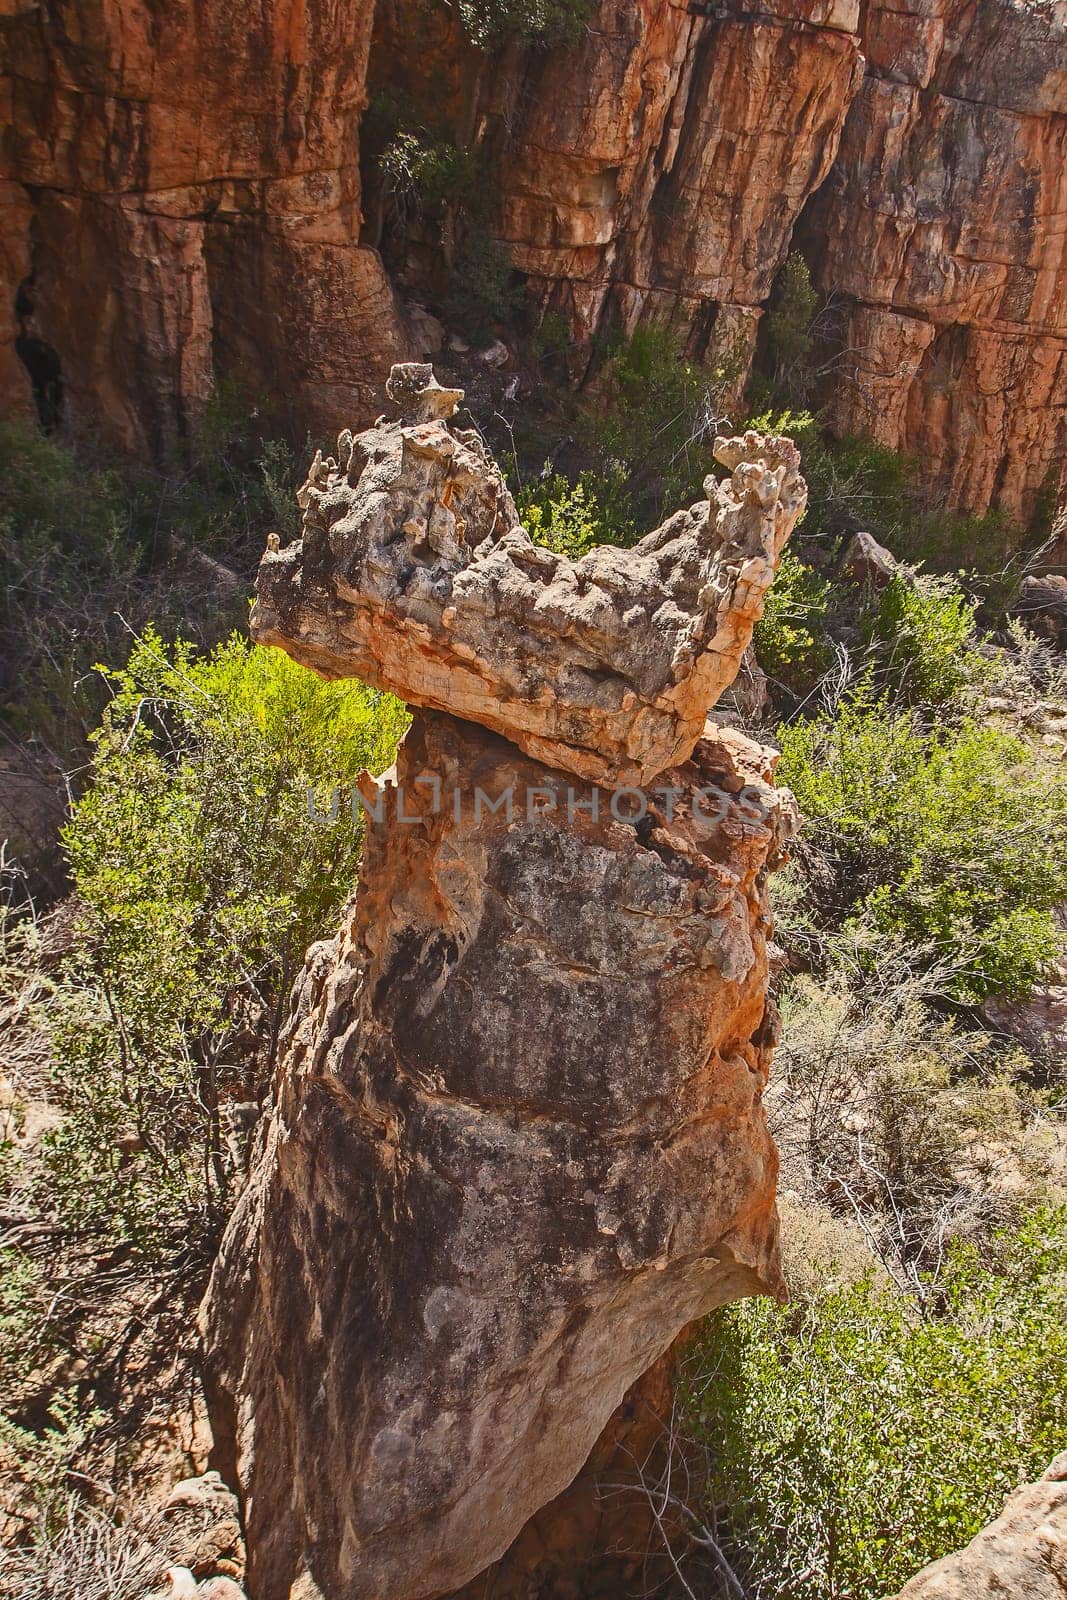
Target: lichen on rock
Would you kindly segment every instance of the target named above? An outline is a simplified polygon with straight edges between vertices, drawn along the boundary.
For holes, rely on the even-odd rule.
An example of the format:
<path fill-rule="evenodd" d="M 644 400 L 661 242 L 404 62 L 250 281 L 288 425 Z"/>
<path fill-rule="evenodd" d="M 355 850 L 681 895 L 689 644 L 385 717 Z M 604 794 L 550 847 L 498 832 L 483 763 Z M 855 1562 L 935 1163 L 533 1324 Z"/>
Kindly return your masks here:
<path fill-rule="evenodd" d="M 674 515 L 630 550 L 601 545 L 576 562 L 534 544 L 521 525 L 512 499 L 477 430 L 454 428 L 447 418 L 462 395 L 435 384 L 430 366 L 394 367 L 390 386 L 407 415 L 358 434 L 342 433 L 336 459 L 317 456 L 299 499 L 304 512 L 302 540 L 263 559 L 252 633 L 328 676 L 356 675 L 417 705 L 451 712 L 504 734 L 531 756 L 591 780 L 644 783 L 691 755 L 709 708 L 734 680 L 783 547 L 807 499 L 795 444 L 756 434 L 716 439 L 713 452 L 730 476 L 706 480 L 707 499 Z"/>

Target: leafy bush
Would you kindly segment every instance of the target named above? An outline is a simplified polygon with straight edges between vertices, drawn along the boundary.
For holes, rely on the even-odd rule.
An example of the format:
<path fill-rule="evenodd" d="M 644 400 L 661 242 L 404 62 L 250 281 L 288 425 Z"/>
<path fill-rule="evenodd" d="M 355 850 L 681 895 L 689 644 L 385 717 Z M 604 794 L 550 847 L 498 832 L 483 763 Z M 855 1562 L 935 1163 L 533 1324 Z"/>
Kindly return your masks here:
<path fill-rule="evenodd" d="M 923 563 L 938 571 L 951 572 L 966 568 L 985 574 L 999 573 L 1026 541 L 1026 531 L 1004 512 L 994 509 L 980 515 L 947 511 L 917 504 L 910 515 L 902 518 L 893 550 L 901 559 Z"/>
<path fill-rule="evenodd" d="M 841 704 L 835 717 L 823 715 L 781 727 L 780 780 L 792 787 L 808 823 L 807 840 L 823 867 L 809 879 L 818 922 L 829 930 L 848 920 L 935 951 L 939 960 L 954 970 L 946 992 L 970 1002 L 994 993 L 1026 994 L 1053 960 L 1059 945 L 1052 912 L 1067 896 L 1067 785 L 1060 774 L 1039 765 L 1023 742 L 970 720 L 924 733 L 911 715 L 860 695 Z"/>
<path fill-rule="evenodd" d="M 868 608 L 862 619 L 862 637 L 869 650 L 876 683 L 885 687 L 894 700 L 907 705 L 942 705 L 958 697 L 962 691 L 988 675 L 985 662 L 976 648 L 979 638 L 974 609 L 951 579 L 896 573 Z"/>
<path fill-rule="evenodd" d="M 49 1422 L 37 1431 L 20 1425 L 5 1409 L 0 1411 L 0 1463 L 6 1488 L 4 1513 L 34 1526 L 46 1537 L 54 1533 L 69 1507 L 68 1476 L 75 1462 L 81 1458 L 89 1439 L 106 1419 L 101 1409 L 81 1406 L 75 1388 L 68 1388 L 51 1397 Z M 28 1375 L 25 1370 L 18 1375 L 24 1383 Z"/>
<path fill-rule="evenodd" d="M 780 377 L 805 361 L 811 351 L 813 340 L 810 329 L 817 309 L 818 299 L 807 263 L 799 253 L 792 251 L 777 275 L 764 323 L 765 335 L 770 355 Z"/>
<path fill-rule="evenodd" d="M 596 544 L 610 541 L 610 530 L 605 525 L 603 509 L 596 502 L 594 490 L 582 478 L 574 486 L 561 474 L 552 474 L 547 469 L 543 475 L 522 488 L 516 496 L 516 504 L 525 527 L 534 541 L 576 561 Z"/>
<path fill-rule="evenodd" d="M 994 1264 L 986 1269 L 974 1248 L 955 1247 L 941 1277 L 939 1314 L 922 1320 L 910 1298 L 869 1281 L 834 1290 L 783 1311 L 763 1301 L 746 1301 L 716 1314 L 691 1362 L 686 1387 L 689 1430 L 705 1444 L 710 1467 L 700 1516 L 751 1600 L 859 1600 L 894 1592 L 923 1565 L 969 1542 L 1018 1484 L 1039 1474 L 1062 1444 L 1067 1418 L 1067 1326 L 1061 1313 L 1067 1282 L 1067 1216 L 1060 1210 L 1035 1213 L 1017 1236 L 998 1239 Z"/>
<path fill-rule="evenodd" d="M 361 833 L 342 807 L 330 821 L 310 818 L 306 792 L 389 765 L 404 721 L 399 704 L 353 682 L 324 683 L 277 652 L 253 648 L 236 636 L 204 660 L 182 643 L 169 652 L 150 630 L 135 648 L 126 668 L 108 674 L 113 696 L 97 736 L 90 787 L 64 834 L 79 910 L 76 944 L 48 1013 L 65 1122 L 47 1138 L 44 1156 L 50 1194 L 67 1228 L 78 1235 L 126 1241 L 148 1254 L 192 1242 L 219 1223 L 238 1158 L 227 1138 L 227 1102 L 254 1100 L 270 1070 L 288 990 L 308 943 L 332 925 L 356 875 Z"/>
<path fill-rule="evenodd" d="M 509 38 L 526 39 L 544 46 L 577 40 L 593 8 L 593 0 L 457 0 L 460 18 L 471 42 L 486 50 L 498 47 Z"/>
<path fill-rule="evenodd" d="M 397 131 L 379 156 L 379 168 L 388 185 L 394 201 L 402 206 L 462 201 L 469 192 L 476 176 L 476 161 L 469 153 L 461 150 L 449 139 L 420 128 Z"/>
<path fill-rule="evenodd" d="M 829 614 L 835 602 L 835 588 L 823 579 L 787 548 L 783 555 L 765 603 L 763 616 L 756 626 L 754 638 L 758 661 L 770 677 L 798 694 L 809 691 L 831 664 L 833 653 L 827 626 Z"/>
<path fill-rule="evenodd" d="M 495 323 L 508 321 L 520 304 L 521 295 L 507 250 L 489 235 L 481 221 L 476 219 L 468 226 L 452 267 L 444 307 L 446 318 L 475 340 L 485 340 L 491 337 Z"/>
<path fill-rule="evenodd" d="M 625 484 L 630 522 L 643 533 L 666 515 L 703 497 L 703 484 L 714 465 L 710 451 L 716 420 L 707 372 L 683 357 L 676 338 L 666 327 L 642 326 L 613 348 L 599 381 L 600 390 L 594 402 L 583 409 L 579 423 L 579 440 L 591 458 L 591 469 L 601 477 L 615 476 Z"/>
<path fill-rule="evenodd" d="M 542 316 L 528 342 L 527 350 L 530 357 L 536 361 L 565 353 L 571 345 L 571 333 L 568 319 L 559 312 L 548 311 Z"/>

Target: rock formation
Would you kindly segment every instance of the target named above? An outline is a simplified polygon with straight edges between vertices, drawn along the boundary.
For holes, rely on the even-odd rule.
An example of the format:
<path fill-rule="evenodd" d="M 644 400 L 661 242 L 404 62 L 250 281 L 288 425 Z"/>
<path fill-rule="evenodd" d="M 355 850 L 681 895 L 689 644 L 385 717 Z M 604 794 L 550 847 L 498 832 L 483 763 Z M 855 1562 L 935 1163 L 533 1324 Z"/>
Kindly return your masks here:
<path fill-rule="evenodd" d="M 1067 1452 L 1056 1457 L 1039 1482 L 1021 1489 L 1009 1499 L 1001 1516 L 978 1534 L 967 1548 L 931 1564 L 905 1585 L 897 1600 L 996 1600 L 1007 1595 L 1033 1600 L 1063 1600 L 1067 1593 Z"/>
<path fill-rule="evenodd" d="M 359 887 L 337 939 L 309 953 L 252 1175 L 224 1239 L 203 1315 L 217 1434 L 244 1499 L 251 1590 L 259 1600 L 416 1600 L 460 1587 L 502 1553 L 533 1514 L 571 1483 L 625 1393 L 692 1319 L 738 1294 L 780 1292 L 774 1195 L 776 1162 L 761 1103 L 777 1020 L 767 994 L 768 878 L 796 824 L 792 797 L 769 786 L 774 757 L 735 731 L 708 724 L 688 759 L 661 771 L 649 757 L 645 791 L 616 784 L 611 771 L 628 758 L 612 727 L 595 751 L 601 788 L 532 757 L 479 721 L 514 706 L 516 740 L 526 735 L 518 700 L 463 698 L 464 662 L 440 656 L 441 700 L 453 680 L 467 721 L 433 710 L 417 712 L 391 776 L 361 790 L 367 829 Z M 507 508 L 506 489 L 475 437 L 438 418 L 341 438 L 337 513 L 363 508 L 332 544 L 323 500 L 306 496 L 311 540 L 296 568 L 355 611 L 376 601 L 380 629 L 399 628 L 404 596 L 387 561 L 353 559 L 372 526 L 378 550 L 447 530 L 454 559 L 456 506 L 491 543 L 487 511 Z M 763 527 L 767 460 L 787 464 L 795 515 L 804 501 L 786 442 L 746 439 L 724 448 L 738 505 Z M 511 620 L 487 605 L 469 657 L 493 675 Z M 575 639 L 551 622 L 541 636 L 540 674 L 568 682 Z M 710 523 L 706 504 L 693 513 L 705 561 L 736 523 Z M 378 675 L 404 693 L 416 676 L 414 646 Z M 307 649 L 271 609 L 270 637 L 303 658 Z M 370 629 L 351 627 L 351 670 L 364 670 Z M 629 605 L 641 604 L 641 571 L 610 550 L 627 577 Z M 453 493 L 440 464 L 463 453 L 463 480 Z M 511 523 L 501 537 L 510 552 L 535 551 Z M 277 557 L 266 557 L 262 588 L 273 593 Z M 699 642 L 712 655 L 724 617 Z M 337 630 L 330 670 L 343 667 Z M 419 407 L 427 384 L 408 384 Z"/>
<path fill-rule="evenodd" d="M 631 327 L 644 316 L 672 320 L 687 335 L 692 352 L 749 366 L 759 319 L 804 202 L 830 170 L 848 106 L 862 79 L 856 0 L 773 0 L 754 14 L 737 7 L 680 6 L 665 0 L 636 5 L 603 0 L 579 50 L 552 52 L 517 80 L 497 81 L 493 111 L 509 128 L 502 146 L 502 236 L 544 303 L 567 312 L 577 333 L 587 336 L 601 323 Z"/>
<path fill-rule="evenodd" d="M 393 398 L 408 405 L 405 422 L 340 436 L 337 461 L 317 456 L 300 498 L 304 513 L 302 541 L 263 558 L 253 625 L 254 634 L 328 676 L 356 675 L 417 705 L 451 712 L 511 737 L 527 754 L 592 780 L 642 783 L 689 756 L 702 732 L 707 710 L 734 679 L 786 539 L 804 503 L 796 447 L 786 439 L 718 439 L 715 457 L 732 472 L 724 482 L 707 479 L 709 499 L 675 515 L 631 550 L 597 548 L 577 562 L 532 543 L 478 433 L 447 426 L 458 396 L 433 384 L 429 366 L 394 367 Z M 416 386 L 406 396 L 396 387 L 402 381 Z"/>
<path fill-rule="evenodd" d="M 1029 514 L 1040 498 L 1062 494 L 1067 446 L 1067 35 L 1060 8 L 1033 0 L 771 0 L 757 8 L 660 0 L 600 0 L 578 46 L 546 51 L 512 45 L 492 59 L 465 44 L 454 8 L 418 0 L 308 0 L 294 11 L 265 0 L 251 14 L 226 0 L 207 6 L 100 3 L 88 24 L 72 1 L 8 0 L 0 17 L 0 61 L 11 125 L 0 170 L 0 399 L 6 411 L 40 410 L 101 421 L 124 444 L 179 440 L 218 368 L 282 393 L 297 426 L 332 431 L 342 415 L 367 423 L 379 407 L 371 377 L 410 342 L 377 253 L 362 237 L 358 136 L 368 83 L 406 96 L 410 117 L 494 152 L 495 229 L 538 303 L 565 315 L 579 351 L 597 332 L 650 319 L 673 321 L 694 353 L 725 372 L 726 400 L 747 372 L 774 277 L 791 246 L 803 248 L 840 315 L 829 388 L 836 426 L 919 455 L 932 482 L 954 506 Z M 442 286 L 418 227 L 403 284 L 419 300 Z"/>
<path fill-rule="evenodd" d="M 0 9 L 0 67 L 6 115 L 0 182 L 4 241 L 0 254 L 0 379 L 5 409 L 28 410 L 32 382 L 40 407 L 76 423 L 97 423 L 126 448 L 174 445 L 187 432 L 210 389 L 215 368 L 241 374 L 255 392 L 280 388 L 303 426 L 335 428 L 337 414 L 372 414 L 379 399 L 371 378 L 404 352 L 406 337 L 377 254 L 359 245 L 360 197 L 357 140 L 374 0 L 312 0 L 303 5 L 211 3 L 102 0 L 88 11 L 73 0 L 44 5 L 15 0 Z"/>
<path fill-rule="evenodd" d="M 814 205 L 806 237 L 823 286 L 841 298 L 846 313 L 839 340 L 845 352 L 834 385 L 835 423 L 841 433 L 868 433 L 891 447 L 921 456 L 932 481 L 951 504 L 981 511 L 991 504 L 1029 513 L 1039 493 L 1062 490 L 1067 437 L 1067 32 L 1062 8 L 1003 0 L 923 0 L 922 5 L 886 0 L 869 7 L 863 42 L 868 74 L 846 120 L 836 166 Z"/>

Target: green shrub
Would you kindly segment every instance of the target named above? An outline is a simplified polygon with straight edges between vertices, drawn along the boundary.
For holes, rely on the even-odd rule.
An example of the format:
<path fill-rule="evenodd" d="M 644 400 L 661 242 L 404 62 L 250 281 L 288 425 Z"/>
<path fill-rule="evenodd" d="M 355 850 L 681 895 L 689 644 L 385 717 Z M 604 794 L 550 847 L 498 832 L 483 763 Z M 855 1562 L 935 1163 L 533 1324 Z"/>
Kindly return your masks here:
<path fill-rule="evenodd" d="M 570 326 L 567 318 L 560 313 L 549 311 L 542 316 L 528 342 L 528 353 L 533 360 L 537 361 L 566 353 L 572 343 Z"/>
<path fill-rule="evenodd" d="M 394 200 L 404 203 L 440 205 L 446 202 L 459 203 L 469 194 L 476 177 L 477 163 L 470 153 L 461 150 L 449 139 L 421 128 L 397 131 L 379 156 L 379 167 L 390 188 Z"/>
<path fill-rule="evenodd" d="M 495 323 L 507 323 L 521 303 L 521 294 L 507 250 L 487 233 L 480 220 L 475 220 L 468 226 L 452 267 L 444 307 L 446 318 L 477 342 L 491 338 Z"/>
<path fill-rule="evenodd" d="M 860 1600 L 896 1592 L 923 1564 L 965 1544 L 996 1514 L 1010 1490 L 1039 1474 L 1062 1445 L 1067 1418 L 1067 1327 L 1062 1312 L 1067 1283 L 1067 1217 L 1062 1210 L 1036 1213 L 1017 1236 L 999 1238 L 994 1263 L 985 1269 L 976 1250 L 958 1246 L 950 1254 L 939 1288 L 941 1309 L 923 1321 L 909 1298 L 868 1280 L 784 1310 L 753 1300 L 717 1313 L 690 1365 L 685 1386 L 689 1429 L 705 1444 L 710 1468 L 698 1517 L 710 1529 L 750 1600 Z"/>
<path fill-rule="evenodd" d="M 835 601 L 835 589 L 788 549 L 784 553 L 765 603 L 763 616 L 756 626 L 754 636 L 757 658 L 769 677 L 798 694 L 804 694 L 815 685 L 834 659 L 828 631 L 828 618 Z"/>
<path fill-rule="evenodd" d="M 957 698 L 969 686 L 974 686 L 989 673 L 977 647 L 979 636 L 974 609 L 951 579 L 896 573 L 868 607 L 861 620 L 862 639 L 868 648 L 875 681 L 887 690 L 892 699 L 906 705 L 942 705 Z"/>
<path fill-rule="evenodd" d="M 1059 945 L 1052 910 L 1067 897 L 1067 785 L 1058 772 L 1040 765 L 1022 742 L 973 720 L 924 732 L 911 715 L 860 695 L 842 704 L 833 718 L 826 714 L 782 727 L 779 778 L 793 789 L 807 823 L 807 843 L 822 864 L 809 885 L 822 927 L 837 928 L 847 919 L 935 951 L 939 960 L 955 970 L 947 991 L 968 1002 L 995 993 L 1022 995 L 1030 990 L 1055 957 Z"/>
<path fill-rule="evenodd" d="M 711 450 L 715 422 L 707 372 L 685 359 L 673 334 L 663 327 L 643 326 L 613 348 L 599 378 L 596 397 L 579 408 L 576 431 L 583 459 L 599 488 L 598 499 L 613 508 L 612 521 L 621 532 L 616 542 L 627 543 L 655 526 L 665 516 L 704 497 L 703 482 L 714 466 Z"/>
<path fill-rule="evenodd" d="M 779 376 L 794 370 L 808 358 L 813 342 L 811 327 L 819 302 L 807 263 L 799 253 L 791 252 L 777 275 L 765 320 L 765 335 L 769 353 Z"/>
<path fill-rule="evenodd" d="M 459 15 L 470 41 L 486 50 L 497 48 L 509 38 L 519 38 L 543 45 L 550 45 L 577 40 L 593 8 L 593 0 L 458 0 Z"/>
<path fill-rule="evenodd" d="M 965 568 L 984 574 L 999 573 L 1026 541 L 1025 530 L 1004 512 L 994 509 L 980 515 L 925 508 L 918 504 L 911 515 L 902 519 L 893 551 L 903 560 L 922 563 L 937 571 L 952 572 Z"/>
<path fill-rule="evenodd" d="M 584 555 L 596 544 L 610 541 L 610 531 L 605 525 L 603 511 L 596 501 L 594 490 L 581 478 L 574 486 L 561 474 L 551 474 L 546 469 L 545 473 L 522 488 L 516 496 L 516 503 L 524 525 L 534 541 L 574 560 Z"/>
<path fill-rule="evenodd" d="M 226 1139 L 227 1102 L 255 1100 L 269 1074 L 289 988 L 309 942 L 331 928 L 355 878 L 361 833 L 343 806 L 330 821 L 310 817 L 307 792 L 389 765 L 403 726 L 403 710 L 395 701 L 352 682 L 324 683 L 279 652 L 255 648 L 235 637 L 204 659 L 180 643 L 170 652 L 148 631 L 124 669 L 108 674 L 113 696 L 96 739 L 91 783 L 63 836 L 79 908 L 76 945 L 47 1011 L 65 1120 L 45 1141 L 49 1193 L 67 1229 L 77 1235 L 124 1241 L 149 1254 L 193 1243 L 217 1226 L 227 1201 L 236 1158 Z"/>

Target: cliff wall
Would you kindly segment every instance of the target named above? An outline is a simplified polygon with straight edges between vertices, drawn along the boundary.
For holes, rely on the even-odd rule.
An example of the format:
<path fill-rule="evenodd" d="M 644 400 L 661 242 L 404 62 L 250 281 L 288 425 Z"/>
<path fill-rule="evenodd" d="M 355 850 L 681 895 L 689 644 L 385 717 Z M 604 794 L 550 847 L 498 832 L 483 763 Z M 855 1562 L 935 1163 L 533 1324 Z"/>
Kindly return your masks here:
<path fill-rule="evenodd" d="M 102 422 L 123 444 L 180 442 L 217 369 L 279 392 L 302 430 L 371 419 L 380 404 L 372 376 L 411 343 L 377 252 L 361 238 L 359 126 L 369 81 L 399 86 L 428 118 L 496 151 L 493 226 L 538 303 L 565 315 L 578 352 L 602 329 L 670 319 L 699 357 L 747 369 L 775 274 L 791 247 L 802 246 L 836 312 L 826 394 L 839 432 L 863 431 L 920 457 L 932 485 L 955 507 L 1029 515 L 1040 498 L 1061 496 L 1067 441 L 1067 38 L 1062 0 L 777 0 L 684 5 L 678 0 L 600 0 L 578 45 L 543 51 L 511 45 L 489 58 L 464 42 L 451 9 L 417 0 L 259 0 L 250 12 L 225 0 L 80 6 L 5 0 L 0 46 L 9 125 L 0 175 L 5 237 L 0 255 L 0 382 L 7 411 L 39 409 Z"/>

